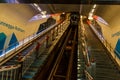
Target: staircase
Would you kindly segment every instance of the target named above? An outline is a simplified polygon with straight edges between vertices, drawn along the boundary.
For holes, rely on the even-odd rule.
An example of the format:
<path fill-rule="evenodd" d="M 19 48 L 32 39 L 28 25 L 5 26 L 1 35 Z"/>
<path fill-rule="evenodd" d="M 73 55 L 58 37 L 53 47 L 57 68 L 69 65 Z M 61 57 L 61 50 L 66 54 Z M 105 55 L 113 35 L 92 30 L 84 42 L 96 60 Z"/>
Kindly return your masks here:
<path fill-rule="evenodd" d="M 117 68 L 115 64 L 112 60 L 108 54 L 110 54 L 103 46 L 102 44 L 97 38 L 91 30 L 88 25 L 85 25 L 86 33 L 88 48 L 88 49 L 90 56 L 91 59 L 94 58 L 96 63 L 96 72 L 94 77 L 93 75 L 94 79 L 95 80 L 120 80 L 120 72 Z"/>

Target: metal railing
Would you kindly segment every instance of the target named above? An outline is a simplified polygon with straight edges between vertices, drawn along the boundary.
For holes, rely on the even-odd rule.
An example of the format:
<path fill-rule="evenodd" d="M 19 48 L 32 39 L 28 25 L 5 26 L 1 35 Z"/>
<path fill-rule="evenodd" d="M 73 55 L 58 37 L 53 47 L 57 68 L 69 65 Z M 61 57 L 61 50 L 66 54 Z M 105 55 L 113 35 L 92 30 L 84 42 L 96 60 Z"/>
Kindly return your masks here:
<path fill-rule="evenodd" d="M 50 31 L 61 23 L 60 21 L 59 23 L 57 23 L 53 25 L 50 27 L 49 27 L 43 31 L 38 34 L 34 33 L 30 35 L 27 35 L 29 36 L 23 39 L 18 42 L 14 43 L 11 45 L 10 45 L 4 49 L 0 50 L 0 61 L 1 61 L 10 56 L 14 56 L 14 55 L 19 54 L 15 52 L 22 48 L 26 46 L 26 44 L 30 43 L 33 39 L 34 40 L 39 37 Z M 18 43 L 19 43 L 19 45 L 15 44 Z M 10 54 L 14 54 L 12 53 L 16 53 L 13 55 Z M 14 44 L 14 48 L 13 46 Z M 63 23 L 63 22 L 62 21 L 62 23 Z"/>
<path fill-rule="evenodd" d="M 89 57 L 87 45 L 86 38 L 85 30 L 82 20 L 81 21 L 81 41 L 83 49 L 82 50 L 85 57 L 86 63 L 86 64 L 90 64 L 90 58 Z"/>
<path fill-rule="evenodd" d="M 85 74 L 87 80 L 94 80 L 92 76 L 91 76 L 87 70 L 84 70 Z"/>
<path fill-rule="evenodd" d="M 119 66 L 120 68 L 120 60 L 117 56 L 114 51 L 114 49 L 110 43 L 99 34 L 92 24 L 89 24 L 91 28 L 98 38 L 103 44 L 110 53 L 111 56 L 115 61 L 119 67 L 118 66 L 119 70 L 120 70 Z"/>
<path fill-rule="evenodd" d="M 18 52 L 18 54 L 21 54 L 20 56 L 18 55 L 19 56 L 18 59 L 19 64 L 17 66 L 15 65 L 11 65 L 0 67 L 0 80 L 21 80 L 22 77 L 29 68 L 30 66 L 34 61 L 36 57 L 36 53 L 35 55 L 36 49 L 35 50 L 36 46 L 37 45 L 32 44 L 35 46 L 33 48 L 29 50 L 27 54 L 23 56 L 22 57 L 22 53 L 20 53 L 21 51 Z M 53 28 L 50 29 L 50 31 L 46 30 L 49 32 L 46 32 L 46 36 L 44 36 L 43 35 L 43 39 L 39 41 L 41 42 L 40 43 L 41 45 L 39 51 L 40 49 L 40 53 L 43 48 L 45 50 L 47 48 L 46 45 L 52 45 L 50 44 L 52 44 L 51 31 L 55 27 L 58 27 L 58 26 L 53 26 Z M 25 39 L 21 41 L 23 42 L 22 43 L 18 43 L 21 44 L 28 42 L 27 41 L 31 42 L 31 39 L 34 39 L 30 35 L 29 37 L 26 41 Z M 67 24 L 63 23 L 65 24 L 62 24 L 62 26 L 59 26 L 60 27 L 63 27 Z M 62 30 L 58 30 L 56 33 L 55 38 L 57 35 L 58 33 L 57 32 L 61 31 Z M 48 36 L 49 36 L 48 40 L 47 38 L 45 37 Z M 17 50 L 17 46 L 15 47 L 16 49 L 15 52 Z M 47 40 L 48 42 L 48 44 L 47 44 Z M 24 47 L 23 44 L 22 47 Z M 3 57 L 6 58 L 6 56 Z M 12 55 L 11 57 L 13 57 Z M 41 39 L 42 37 L 40 38 Z"/>
<path fill-rule="evenodd" d="M 21 63 L 22 67 L 22 77 L 24 74 L 29 68 L 34 61 L 36 56 L 35 55 L 35 47 L 26 54 L 28 55 L 23 56 L 19 62 Z"/>
<path fill-rule="evenodd" d="M 21 74 L 20 76 L 19 72 L 21 65 L 12 65 L 10 66 L 4 66 L 0 67 L 0 80 L 21 80 Z"/>
<path fill-rule="evenodd" d="M 86 36 L 85 31 L 86 33 L 82 19 L 81 20 L 80 24 L 81 26 L 80 30 L 81 34 L 81 40 L 82 52 L 84 56 L 85 62 L 85 64 L 91 66 L 90 62 L 91 64 L 90 60 L 90 57 L 89 56 L 87 44 L 86 40 Z M 84 70 L 85 75 L 87 80 L 94 80 L 90 73 L 87 71 L 87 65 L 86 68 Z"/>

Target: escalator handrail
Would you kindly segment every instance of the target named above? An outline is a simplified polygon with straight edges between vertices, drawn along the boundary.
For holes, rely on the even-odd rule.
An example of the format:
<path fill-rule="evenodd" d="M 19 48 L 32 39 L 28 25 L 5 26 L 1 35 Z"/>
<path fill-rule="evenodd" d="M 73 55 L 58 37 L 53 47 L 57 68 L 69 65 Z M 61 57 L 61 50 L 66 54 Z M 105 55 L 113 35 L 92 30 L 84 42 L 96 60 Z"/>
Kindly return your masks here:
<path fill-rule="evenodd" d="M 0 72 L 4 71 L 8 71 L 14 69 L 19 69 L 17 68 L 21 67 L 20 63 L 19 65 L 15 65 L 5 66 L 0 67 Z"/>
<path fill-rule="evenodd" d="M 86 77 L 88 80 L 94 80 L 92 76 L 91 76 L 87 70 L 84 70 Z"/>
<path fill-rule="evenodd" d="M 87 44 L 86 41 L 84 40 L 85 43 L 85 51 L 84 52 L 85 52 L 86 56 L 85 56 L 85 59 L 87 59 L 87 63 L 85 63 L 90 65 L 90 59 L 89 59 L 88 51 L 87 51 Z M 81 19 L 80 21 L 82 22 L 80 23 L 82 28 L 84 28 L 83 20 Z M 84 29 L 85 30 L 85 29 Z M 85 34 L 85 33 L 84 33 Z M 84 39 L 85 39 L 85 38 Z"/>

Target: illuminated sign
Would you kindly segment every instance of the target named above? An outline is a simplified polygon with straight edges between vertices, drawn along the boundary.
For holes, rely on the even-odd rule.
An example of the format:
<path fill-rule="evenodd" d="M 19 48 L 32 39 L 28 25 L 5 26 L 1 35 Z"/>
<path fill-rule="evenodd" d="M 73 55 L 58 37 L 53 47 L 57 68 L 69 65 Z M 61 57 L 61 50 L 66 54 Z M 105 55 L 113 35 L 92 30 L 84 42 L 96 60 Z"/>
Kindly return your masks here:
<path fill-rule="evenodd" d="M 10 24 L 0 21 L 0 25 L 2 25 L 8 28 L 9 29 L 14 29 L 21 32 L 25 32 L 25 31 L 17 26 L 14 26 Z"/>

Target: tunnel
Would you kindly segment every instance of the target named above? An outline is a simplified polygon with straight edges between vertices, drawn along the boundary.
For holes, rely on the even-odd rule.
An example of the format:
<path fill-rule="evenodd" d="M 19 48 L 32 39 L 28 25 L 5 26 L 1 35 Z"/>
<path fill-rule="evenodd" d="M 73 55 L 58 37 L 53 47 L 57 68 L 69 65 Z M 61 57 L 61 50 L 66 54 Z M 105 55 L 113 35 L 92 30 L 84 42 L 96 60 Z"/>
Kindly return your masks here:
<path fill-rule="evenodd" d="M 77 1 L 79 0 L 72 1 L 48 0 L 19 0 L 2 0 L 0 6 L 0 11 L 1 9 L 0 16 L 0 80 L 120 80 L 120 23 L 120 18 L 119 9 L 120 11 L 119 1 L 115 0 L 113 1 L 89 0 L 85 0 Z"/>

